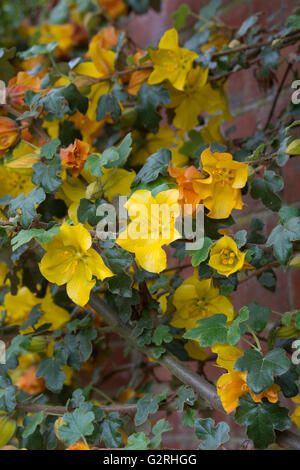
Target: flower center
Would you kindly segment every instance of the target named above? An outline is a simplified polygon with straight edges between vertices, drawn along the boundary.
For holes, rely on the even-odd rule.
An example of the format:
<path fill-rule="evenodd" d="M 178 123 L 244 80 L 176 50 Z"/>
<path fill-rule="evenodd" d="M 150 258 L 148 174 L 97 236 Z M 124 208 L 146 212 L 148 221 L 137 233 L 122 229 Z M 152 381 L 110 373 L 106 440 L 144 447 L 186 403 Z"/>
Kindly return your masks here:
<path fill-rule="evenodd" d="M 216 181 L 224 185 L 227 184 L 233 185 L 232 184 L 235 178 L 234 171 L 230 169 L 224 168 L 213 169 L 213 176 Z"/>
<path fill-rule="evenodd" d="M 233 265 L 236 259 L 236 256 L 234 252 L 226 248 L 222 250 L 220 254 L 221 263 L 224 265 Z"/>

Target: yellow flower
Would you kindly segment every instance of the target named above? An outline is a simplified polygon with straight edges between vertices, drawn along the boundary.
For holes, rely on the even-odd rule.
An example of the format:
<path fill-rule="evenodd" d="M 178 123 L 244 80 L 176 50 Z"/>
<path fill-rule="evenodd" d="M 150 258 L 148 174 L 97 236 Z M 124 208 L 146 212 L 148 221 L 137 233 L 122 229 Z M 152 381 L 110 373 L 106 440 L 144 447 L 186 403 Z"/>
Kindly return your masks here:
<path fill-rule="evenodd" d="M 135 253 L 137 261 L 142 268 L 150 272 L 158 273 L 164 270 L 167 265 L 167 261 L 166 254 L 162 247 L 171 243 L 175 240 L 181 237 L 175 226 L 175 220 L 180 214 L 180 207 L 178 203 L 178 190 L 171 190 L 163 191 L 153 197 L 150 191 L 144 190 L 140 190 L 133 193 L 133 194 L 124 206 L 128 211 L 131 222 L 127 227 L 119 236 L 116 241 L 117 244 L 129 252 Z"/>
<path fill-rule="evenodd" d="M 184 48 L 179 47 L 178 42 L 178 33 L 176 29 L 173 28 L 165 32 L 159 43 L 158 50 L 153 50 L 149 52 L 154 65 L 154 69 L 147 82 L 151 85 L 160 83 L 168 79 L 171 84 L 178 90 L 183 90 L 187 74 L 191 69 L 194 60 L 198 57 L 196 53 Z"/>
<path fill-rule="evenodd" d="M 74 122 L 77 128 L 78 127 L 82 135 L 82 140 L 88 144 L 92 145 L 92 143 L 95 138 L 100 132 L 104 125 L 104 121 L 99 122 L 91 120 L 85 115 L 77 111 L 74 115 L 70 116 L 69 120 Z"/>
<path fill-rule="evenodd" d="M 244 353 L 239 347 L 231 346 L 227 344 L 222 345 L 218 344 L 211 348 L 213 352 L 218 354 L 217 363 L 220 367 L 227 369 L 228 373 L 221 375 L 217 382 L 217 392 L 221 400 L 224 409 L 227 413 L 231 413 L 238 405 L 240 396 L 250 393 L 252 399 L 256 402 L 261 402 L 263 398 L 267 398 L 269 402 L 274 403 L 278 402 L 278 392 L 281 388 L 276 384 L 274 384 L 258 395 L 256 395 L 252 392 L 247 384 L 247 372 L 239 372 L 234 369 L 234 362 Z"/>
<path fill-rule="evenodd" d="M 208 215 L 211 218 L 220 219 L 229 217 L 232 209 L 242 209 L 243 205 L 241 195 L 241 189 L 246 185 L 248 174 L 248 165 L 240 162 L 233 161 L 232 155 L 228 153 L 211 152 L 209 148 L 208 148 L 201 153 L 202 170 L 210 175 L 212 179 L 212 189 L 211 196 L 205 200 L 204 204 L 210 211 Z"/>
<path fill-rule="evenodd" d="M 220 143 L 224 144 L 224 140 L 222 135 L 220 131 L 220 124 L 221 124 L 223 120 L 223 116 L 221 115 L 217 115 L 210 118 L 207 123 L 206 126 L 201 129 L 201 136 L 204 142 L 208 144 L 217 142 Z"/>
<path fill-rule="evenodd" d="M 226 314 L 228 321 L 232 320 L 234 316 L 233 306 L 228 298 L 219 294 L 219 289 L 212 286 L 212 279 L 199 279 L 195 272 L 192 276 L 185 280 L 183 282 L 176 290 L 173 299 L 173 303 L 176 309 L 176 311 L 171 322 L 172 325 L 178 328 L 184 328 L 188 330 L 197 326 L 197 320 L 211 316 L 215 314 Z"/>
<path fill-rule="evenodd" d="M 74 25 L 69 23 L 70 24 L 58 24 L 56 25 L 45 23 L 40 27 L 34 26 L 21 26 L 20 33 L 24 36 L 29 38 L 38 32 L 40 33 L 39 40 L 39 44 L 47 44 L 51 42 L 57 42 L 58 44 L 57 48 L 55 49 L 55 53 L 60 56 L 68 54 L 71 49 L 73 45 L 74 40 L 73 42 Z"/>
<path fill-rule="evenodd" d="M 291 420 L 296 424 L 296 426 L 300 428 L 300 406 L 298 406 L 294 411 L 291 416 Z M 297 404 L 300 404 L 300 396 L 296 396 L 292 398 L 292 401 Z"/>
<path fill-rule="evenodd" d="M 99 100 L 103 94 L 109 93 L 112 86 L 110 81 L 106 80 L 101 82 L 95 83 L 95 80 L 114 73 L 115 52 L 99 47 L 99 42 L 94 42 L 90 44 L 89 51 L 89 55 L 93 61 L 90 61 L 81 63 L 74 68 L 74 71 L 78 76 L 73 80 L 77 87 L 90 87 L 90 90 L 87 95 L 89 100 L 89 104 L 86 116 L 90 121 L 96 121 L 96 110 Z M 55 82 L 55 87 L 61 87 L 66 85 L 71 82 L 69 79 L 62 77 Z"/>
<path fill-rule="evenodd" d="M 99 5 L 105 9 L 109 18 L 114 19 L 126 13 L 127 10 L 126 5 L 123 1 L 124 0 L 99 0 Z"/>
<path fill-rule="evenodd" d="M 184 88 L 181 92 L 171 87 L 170 86 L 171 104 L 167 107 L 175 108 L 175 117 L 173 122 L 176 127 L 183 130 L 189 130 L 198 125 L 199 125 L 198 118 L 199 114 L 205 112 L 212 114 L 222 111 L 222 116 L 226 119 L 232 119 L 228 109 L 227 97 L 223 88 L 213 88 L 210 83 L 207 83 L 208 69 L 203 69 L 200 67 L 196 67 L 189 72 L 185 84 Z"/>
<path fill-rule="evenodd" d="M 50 289 L 48 289 L 44 298 L 38 298 L 26 287 L 21 287 L 18 291 L 16 295 L 12 295 L 10 292 L 5 295 L 4 299 L 3 308 L 5 311 L 5 321 L 10 325 L 22 325 L 28 318 L 28 316 L 34 306 L 40 304 L 40 308 L 42 315 L 38 322 L 36 323 L 35 328 L 39 327 L 43 324 L 48 323 L 52 324 L 49 330 L 55 330 L 59 329 L 69 321 L 69 313 L 64 309 L 55 304 L 51 295 Z M 27 333 L 33 331 L 31 327 L 29 327 L 23 332 Z"/>
<path fill-rule="evenodd" d="M 202 361 L 206 359 L 208 356 L 207 352 L 206 352 L 205 348 L 204 348 L 200 346 L 198 341 L 190 340 L 188 340 L 186 344 L 184 346 L 185 349 L 188 353 L 191 358 Z"/>
<path fill-rule="evenodd" d="M 115 52 L 99 47 L 98 43 L 90 44 L 89 53 L 93 62 L 84 62 L 75 67 L 74 71 L 78 76 L 78 86 L 90 85 L 91 81 L 88 77 L 95 79 L 112 74 L 114 70 Z M 111 88 L 111 84 L 109 80 L 91 85 L 91 89 L 87 96 L 89 99 L 89 106 L 86 115 L 91 121 L 96 121 L 96 110 L 98 102 L 102 95 L 108 93 Z"/>
<path fill-rule="evenodd" d="M 43 245 L 46 253 L 43 257 L 39 266 L 42 274 L 49 281 L 60 285 L 67 284 L 67 294 L 78 305 L 83 306 L 88 302 L 89 298 L 90 292 L 96 281 L 91 278 L 94 276 L 101 280 L 114 275 L 105 265 L 100 255 L 91 247 L 92 241 L 90 233 L 84 228 L 82 224 L 77 224 L 73 226 L 64 223 L 60 228 L 59 234 L 55 235 L 50 243 Z"/>
<path fill-rule="evenodd" d="M 237 271 L 242 269 L 244 265 L 245 259 L 245 253 L 240 252 L 234 240 L 229 237 L 225 235 L 221 239 L 214 243 L 210 249 L 210 256 L 208 265 L 215 269 L 218 273 L 227 277 Z"/>
<path fill-rule="evenodd" d="M 6 279 L 7 274 L 9 273 L 9 268 L 8 270 L 7 266 L 5 262 L 0 262 L 0 287 L 2 287 L 5 285 L 9 284 L 9 279 Z"/>
<path fill-rule="evenodd" d="M 100 180 L 105 198 L 109 201 L 111 201 L 115 195 L 128 196 L 132 190 L 130 188 L 133 180 L 137 174 L 133 171 L 128 171 L 124 169 L 120 168 L 115 168 L 107 169 L 103 168 L 103 174 L 100 179 Z"/>

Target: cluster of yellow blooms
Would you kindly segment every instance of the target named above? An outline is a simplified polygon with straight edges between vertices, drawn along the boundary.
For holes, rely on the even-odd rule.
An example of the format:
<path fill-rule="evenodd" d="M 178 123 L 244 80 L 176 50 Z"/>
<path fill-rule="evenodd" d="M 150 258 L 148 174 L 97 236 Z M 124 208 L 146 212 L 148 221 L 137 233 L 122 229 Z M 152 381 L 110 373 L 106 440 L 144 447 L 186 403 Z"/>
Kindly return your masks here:
<path fill-rule="evenodd" d="M 223 140 L 219 130 L 221 121 L 231 119 L 224 88 L 214 88 L 208 80 L 208 70 L 196 65 L 197 53 L 179 46 L 177 29 L 171 29 L 163 35 L 156 50 L 149 51 L 153 69 L 134 72 L 128 80 L 128 93 L 134 97 L 142 84 L 156 85 L 164 82 L 170 94 L 170 104 L 166 106 L 173 110 L 176 131 L 162 124 L 156 134 L 133 130 L 133 151 L 129 161 L 132 167 L 143 165 L 149 156 L 162 148 L 170 148 L 172 152 L 168 181 L 175 177 L 178 187 L 160 192 L 154 196 L 150 190 L 140 189 L 132 192 L 131 185 L 136 175 L 135 171 L 121 168 L 102 168 L 102 177 L 96 178 L 84 166 L 90 153 L 100 155 L 92 144 L 107 122 L 112 122 L 109 113 L 101 123 L 96 120 L 96 110 L 100 98 L 111 91 L 114 82 L 102 78 L 114 75 L 116 54 L 111 49 L 118 44 L 118 32 L 111 26 L 102 30 L 91 39 L 85 61 L 76 66 L 69 77 L 60 77 L 55 84 L 56 89 L 74 82 L 78 88 L 87 88 L 88 108 L 86 115 L 77 112 L 60 120 L 44 121 L 43 127 L 52 139 L 59 137 L 60 124 L 67 119 L 80 129 L 83 140 L 77 139 L 67 147 L 60 150 L 62 169 L 60 176 L 63 182 L 54 197 L 64 201 L 68 208 L 68 219 L 62 221 L 58 234 L 54 235 L 52 241 L 42 246 L 45 251 L 39 265 L 41 274 L 51 283 L 66 287 L 67 294 L 72 301 L 82 307 L 88 303 L 91 291 L 97 280 L 103 281 L 115 275 L 94 248 L 89 224 L 78 223 L 77 211 L 81 200 L 97 186 L 102 197 L 111 202 L 116 195 L 130 196 L 126 204 L 130 222 L 124 231 L 118 234 L 116 245 L 134 254 L 137 264 L 149 273 L 162 273 L 167 267 L 167 252 L 162 248 L 182 238 L 175 224 L 184 204 L 192 204 L 192 216 L 196 211 L 196 204 L 203 204 L 210 219 L 227 219 L 235 208 L 240 210 L 243 206 L 241 189 L 246 186 L 249 165 L 235 161 L 230 153 L 213 152 L 208 147 L 200 156 L 200 169 L 187 165 L 188 157 L 180 152 L 186 132 L 199 125 L 198 116 L 204 112 L 214 116 L 200 133 L 206 143 Z M 40 150 L 44 142 L 31 135 L 27 129 L 18 130 L 14 120 L 0 116 L 0 157 L 20 140 L 18 147 L 13 148 L 10 161 L 4 160 L 0 166 L 0 197 L 9 194 L 14 197 L 23 193 L 27 195 L 34 187 L 31 178 L 33 165 L 40 161 Z M 226 315 L 229 326 L 235 315 L 230 298 L 220 294 L 219 288 L 214 286 L 213 278 L 201 279 L 195 272 L 176 289 L 172 299 L 174 314 L 170 323 L 173 327 L 188 330 L 197 326 L 197 321 L 219 313 Z M 240 397 L 248 392 L 256 403 L 266 398 L 272 403 L 278 402 L 279 386 L 275 384 L 256 396 L 247 385 L 247 373 L 234 370 L 234 363 L 242 354 L 242 349 L 228 345 L 215 344 L 210 350 L 217 355 L 217 365 L 227 370 L 217 381 L 217 390 L 225 410 L 229 414 L 236 408 Z M 5 312 L 5 322 L 9 325 L 23 325 L 33 307 L 40 304 L 41 316 L 35 328 L 50 322 L 49 330 L 61 329 L 70 319 L 69 312 L 54 303 L 49 286 L 43 299 L 38 298 L 26 287 L 20 287 L 16 295 L 5 293 L 1 307 Z M 245 260 L 246 253 L 240 251 L 233 238 L 225 235 L 212 244 L 209 251 L 208 265 L 222 276 L 229 276 L 243 269 L 252 268 Z M 11 375 L 15 384 L 28 393 L 37 394 L 45 388 L 44 382 L 35 376 L 40 357 L 36 354 L 24 354 L 19 359 L 20 365 Z M 41 91 L 40 78 L 25 71 L 35 64 L 31 61 L 24 61 L 22 71 L 8 83 L 8 91 L 12 107 L 16 110 L 23 107 L 26 90 Z M 58 44 L 55 53 L 63 57 L 71 48 L 74 31 L 70 25 L 45 25 L 41 29 L 41 43 L 48 43 L 56 39 Z M 124 13 L 126 7 L 122 0 L 99 0 L 100 5 L 111 19 Z M 209 353 L 196 342 L 190 340 L 184 345 L 191 358 L 203 360 Z M 160 212 L 153 216 L 153 205 L 170 209 L 171 218 L 164 218 Z M 300 406 L 292 415 L 293 421 L 300 427 Z M 5 266 L 0 265 L 2 285 L 7 284 Z M 65 366 L 66 384 L 71 380 L 72 370 Z M 23 28 L 25 37 L 36 31 L 35 27 Z M 144 52 L 139 50 L 133 60 L 138 64 Z M 142 219 L 136 215 L 141 204 L 145 209 Z M 53 344 L 48 344 L 47 355 L 53 355 Z M 21 334 L 31 333 L 33 328 L 27 327 Z M 76 443 L 78 447 L 89 448 L 83 443 Z M 295 397 L 295 403 L 300 403 L 300 397 Z M 154 224 L 157 233 L 151 232 Z"/>

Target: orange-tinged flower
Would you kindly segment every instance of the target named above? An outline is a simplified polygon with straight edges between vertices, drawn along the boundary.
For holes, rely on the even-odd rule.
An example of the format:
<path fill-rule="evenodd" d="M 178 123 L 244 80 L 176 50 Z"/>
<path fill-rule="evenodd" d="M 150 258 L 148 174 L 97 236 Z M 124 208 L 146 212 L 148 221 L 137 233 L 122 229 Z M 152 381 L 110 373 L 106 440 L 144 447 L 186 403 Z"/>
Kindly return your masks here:
<path fill-rule="evenodd" d="M 212 188 L 211 195 L 206 199 L 205 206 L 210 210 L 208 217 L 216 219 L 226 218 L 230 216 L 232 209 L 242 209 L 243 205 L 241 195 L 241 189 L 246 185 L 248 176 L 248 165 L 240 162 L 234 161 L 232 155 L 228 153 L 211 152 L 209 147 L 201 153 L 202 170 L 208 174 L 212 180 Z"/>
<path fill-rule="evenodd" d="M 83 168 L 89 153 L 89 145 L 86 143 L 76 138 L 74 144 L 70 144 L 67 148 L 61 149 L 60 154 L 62 161 L 62 165 L 69 169 L 70 173 L 74 176 L 78 176 Z"/>
<path fill-rule="evenodd" d="M 18 127 L 15 121 L 12 119 L 5 117 L 0 116 L 0 156 L 1 156 L 11 147 L 16 143 L 19 137 L 18 131 Z"/>
<path fill-rule="evenodd" d="M 116 30 L 113 26 L 107 26 L 103 28 L 97 33 L 97 34 L 93 36 L 89 44 L 89 48 L 94 47 L 95 43 L 99 48 L 101 48 L 108 50 L 109 50 L 116 46 L 118 42 L 118 34 Z M 90 57 L 90 53 L 88 52 L 86 57 Z"/>
<path fill-rule="evenodd" d="M 8 101 L 13 107 L 19 108 L 24 105 L 24 101 L 25 95 L 27 91 L 31 90 L 35 92 L 40 92 L 41 90 L 40 85 L 40 81 L 39 77 L 30 75 L 26 72 L 17 72 L 19 73 L 8 82 L 7 95 Z"/>
<path fill-rule="evenodd" d="M 132 398 L 136 396 L 136 391 L 130 388 L 126 388 L 128 389 L 124 389 L 119 393 L 118 398 L 121 402 L 126 402 Z"/>
<path fill-rule="evenodd" d="M 196 209 L 196 204 L 203 202 L 211 195 L 211 186 L 210 184 L 212 180 L 211 177 L 205 178 L 201 173 L 195 166 L 191 166 L 187 168 L 174 168 L 170 163 L 168 170 L 170 175 L 175 178 L 179 187 L 179 198 L 178 202 L 180 203 L 182 207 L 186 204 L 190 204 L 193 206 L 189 209 L 187 206 L 185 213 L 194 213 Z"/>
<path fill-rule="evenodd" d="M 39 56 L 35 57 L 24 60 L 20 63 L 20 67 L 21 71 L 24 71 L 28 73 L 33 74 L 41 79 L 42 78 L 46 75 L 48 68 L 48 63 L 46 57 L 43 55 L 37 55 Z"/>
<path fill-rule="evenodd" d="M 38 378 L 37 379 L 36 374 L 38 367 L 37 365 L 33 365 L 16 380 L 15 384 L 19 389 L 24 391 L 25 392 L 30 395 L 35 395 L 40 393 L 44 391 L 45 389 L 45 382 L 43 378 Z"/>
<path fill-rule="evenodd" d="M 261 402 L 263 398 L 267 398 L 269 402 L 274 403 L 278 402 L 278 394 L 280 387 L 276 384 L 274 384 L 270 387 L 266 389 L 260 394 L 256 395 L 251 391 L 247 383 L 247 372 L 239 372 L 234 369 L 234 365 L 238 357 L 242 356 L 243 352 L 239 347 L 223 344 L 217 344 L 211 348 L 213 352 L 219 354 L 216 362 L 218 366 L 225 368 L 228 372 L 222 375 L 217 382 L 217 392 L 221 400 L 223 407 L 227 413 L 231 413 L 238 405 L 240 396 L 250 393 L 252 399 L 256 402 Z"/>
<path fill-rule="evenodd" d="M 106 11 L 108 16 L 112 19 L 114 19 L 126 13 L 127 9 L 125 3 L 121 0 L 99 0 L 99 5 L 105 9 Z"/>
<path fill-rule="evenodd" d="M 256 395 L 252 392 L 247 384 L 246 378 L 248 373 L 242 372 L 233 371 L 223 375 L 218 379 L 217 386 L 217 391 L 220 398 L 223 406 L 226 412 L 230 413 L 238 406 L 239 398 L 244 395 L 250 393 L 252 399 L 256 402 L 262 402 L 262 398 L 267 398 L 269 402 L 274 403 L 278 402 L 278 393 L 280 388 L 276 383 L 271 386 L 258 395 Z"/>
<path fill-rule="evenodd" d="M 141 70 L 134 72 L 131 74 L 128 86 L 128 93 L 135 96 L 138 92 L 141 85 L 145 82 L 146 82 L 152 71 L 152 69 L 148 68 L 150 69 Z M 138 65 L 140 60 L 146 53 L 143 51 L 139 50 L 135 55 L 134 53 L 133 59 L 135 64 Z M 151 65 L 151 61 L 148 60 L 142 64 L 145 66 Z"/>
<path fill-rule="evenodd" d="M 99 134 L 104 125 L 104 121 L 99 122 L 89 119 L 89 117 L 79 112 L 77 112 L 71 116 L 70 116 L 69 120 L 74 122 L 75 126 L 79 128 L 82 135 L 83 141 L 91 145 L 93 141 Z"/>
<path fill-rule="evenodd" d="M 76 443 L 71 445 L 64 450 L 90 450 L 89 446 L 87 446 L 84 442 L 80 441 Z"/>

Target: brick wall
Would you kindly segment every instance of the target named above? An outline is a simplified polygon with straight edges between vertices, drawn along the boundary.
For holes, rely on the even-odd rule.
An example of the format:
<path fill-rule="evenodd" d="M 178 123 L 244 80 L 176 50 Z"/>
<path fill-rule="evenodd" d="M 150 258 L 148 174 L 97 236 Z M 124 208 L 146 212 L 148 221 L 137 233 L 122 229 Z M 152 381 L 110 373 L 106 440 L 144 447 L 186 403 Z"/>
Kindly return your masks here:
<path fill-rule="evenodd" d="M 230 98 L 230 110 L 235 118 L 227 127 L 235 126 L 236 130 L 232 137 L 236 138 L 250 135 L 256 129 L 264 124 L 276 89 L 276 85 L 266 93 L 259 88 L 251 70 L 239 72 L 231 76 L 228 83 L 228 94 Z M 276 292 L 272 293 L 261 287 L 255 278 L 240 285 L 237 292 L 233 296 L 233 302 L 236 309 L 243 305 L 255 300 L 280 312 L 300 307 L 300 276 L 299 271 L 284 273 L 282 269 L 276 269 L 278 280 Z M 139 47 L 144 48 L 149 44 L 156 45 L 165 30 L 172 26 L 170 16 L 181 4 L 186 3 L 196 12 L 208 2 L 204 0 L 162 0 L 162 11 L 158 13 L 151 11 L 145 15 L 133 16 L 127 25 L 131 36 Z M 259 11 L 263 12 L 259 20 L 264 24 L 267 16 L 278 11 L 277 21 L 283 25 L 286 17 L 297 4 L 296 0 L 229 0 L 223 2 L 223 9 L 222 20 L 231 26 L 238 26 L 250 15 Z M 248 197 L 244 197 L 245 206 L 243 212 L 235 211 L 238 229 L 248 227 L 252 218 L 259 217 L 265 224 L 264 231 L 267 236 L 277 221 L 277 216 L 269 211 L 258 201 L 254 201 Z M 285 181 L 285 187 L 283 191 L 284 204 L 300 206 L 300 186 L 297 181 L 300 168 L 300 159 L 294 158 L 289 161 L 282 171 Z M 173 414 L 170 419 L 175 431 L 166 435 L 164 445 L 168 448 L 195 449 L 197 445 L 192 433 L 181 425 L 181 415 Z M 131 377 L 130 373 L 123 372 L 108 381 L 107 386 L 110 390 L 119 388 L 122 384 L 126 385 Z M 230 441 L 233 448 L 238 448 L 245 437 L 244 430 L 232 422 L 229 416 L 227 420 L 236 434 L 235 438 Z M 290 85 L 292 78 L 291 73 L 287 79 L 283 97 L 277 102 L 275 116 L 285 105 L 290 95 Z M 170 373 L 159 367 L 154 369 L 154 373 L 159 380 L 164 381 L 170 380 Z M 216 367 L 206 366 L 209 376 L 215 379 L 221 374 Z M 114 351 L 112 360 L 119 364 L 122 359 L 118 351 Z M 220 413 L 214 413 L 216 420 L 224 420 L 224 416 Z M 187 269 L 183 272 L 184 277 L 191 275 L 191 270 Z M 161 412 L 152 419 L 162 418 L 166 412 Z M 279 71 L 281 75 L 285 65 Z M 190 367 L 195 367 L 195 363 L 191 363 Z M 286 55 L 290 51 L 285 49 Z M 172 386 L 177 384 L 172 381 Z"/>

